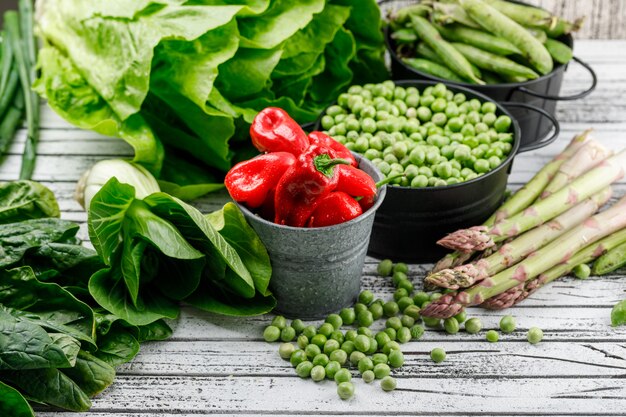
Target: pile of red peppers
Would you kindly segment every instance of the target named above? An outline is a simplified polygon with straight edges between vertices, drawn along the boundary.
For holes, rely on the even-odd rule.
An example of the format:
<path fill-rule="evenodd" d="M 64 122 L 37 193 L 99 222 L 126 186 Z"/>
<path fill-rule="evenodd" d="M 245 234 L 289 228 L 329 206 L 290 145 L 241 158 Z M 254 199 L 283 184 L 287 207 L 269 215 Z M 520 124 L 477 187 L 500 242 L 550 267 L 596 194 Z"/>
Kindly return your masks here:
<path fill-rule="evenodd" d="M 235 165 L 226 175 L 225 184 L 233 200 L 245 204 L 264 218 L 279 224 L 297 227 L 321 227 L 343 223 L 359 216 L 375 203 L 377 189 L 374 180 L 365 172 L 357 168 L 357 161 L 347 148 L 322 132 L 312 132 L 307 136 L 298 124 L 282 109 L 269 107 L 258 113 L 251 126 L 250 133 L 253 145 L 263 154 Z"/>

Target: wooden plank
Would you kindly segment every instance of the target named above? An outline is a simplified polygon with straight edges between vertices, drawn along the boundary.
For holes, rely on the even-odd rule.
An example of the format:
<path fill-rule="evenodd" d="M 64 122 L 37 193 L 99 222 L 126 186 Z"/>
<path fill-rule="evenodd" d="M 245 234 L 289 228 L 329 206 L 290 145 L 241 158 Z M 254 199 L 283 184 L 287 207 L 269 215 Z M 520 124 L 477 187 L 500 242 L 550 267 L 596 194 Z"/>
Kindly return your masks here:
<path fill-rule="evenodd" d="M 592 379 L 548 378 L 504 378 L 500 379 L 467 377 L 459 378 L 406 377 L 398 378 L 398 389 L 390 393 L 382 392 L 378 383 L 366 384 L 354 379 L 356 394 L 350 401 L 343 401 L 338 398 L 334 382 L 326 380 L 318 383 L 293 377 L 225 377 L 143 376 L 119 376 L 113 386 L 93 400 L 95 412 L 104 411 L 111 413 L 196 413 L 269 414 L 273 413 L 313 414 L 338 413 L 345 415 L 366 413 L 375 415 L 385 410 L 391 415 L 471 414 L 474 410 L 484 414 L 505 413 L 509 415 L 527 414 L 554 415 L 573 414 L 620 415 L 626 405 L 626 386 L 621 379 L 597 377 Z"/>
<path fill-rule="evenodd" d="M 611 341 L 623 343 L 626 341 L 626 328 L 622 327 L 614 328 L 610 327 L 610 307 L 546 307 L 539 308 L 517 306 L 506 311 L 517 318 L 517 331 L 503 338 L 514 342 L 526 340 L 526 332 L 531 327 L 538 327 L 544 330 L 545 340 L 556 341 Z M 262 340 L 262 330 L 271 322 L 272 315 L 245 319 L 218 316 L 188 307 L 184 307 L 178 320 L 171 323 L 176 329 L 172 339 L 190 341 L 195 340 L 211 342 L 218 340 Z M 422 340 L 439 341 L 470 341 L 484 340 L 484 334 L 470 335 L 463 332 L 450 336 L 440 329 L 427 329 Z M 484 310 L 479 308 L 468 308 L 468 316 L 480 318 L 486 330 L 496 328 L 504 312 Z M 382 321 L 373 325 L 372 330 L 377 331 L 385 327 Z M 318 325 L 322 322 L 311 322 Z"/>
<path fill-rule="evenodd" d="M 571 376 L 580 378 L 598 376 L 622 376 L 626 374 L 626 346 L 612 343 L 543 342 L 539 345 L 532 345 L 527 342 L 502 342 L 493 344 L 483 340 L 456 342 L 454 336 L 450 336 L 447 341 L 421 341 L 404 344 L 402 348 L 405 358 L 405 365 L 394 372 L 395 376 L 404 378 L 413 377 L 454 378 L 471 377 L 490 378 Z M 142 345 L 141 353 L 133 361 L 118 368 L 117 375 L 216 376 L 254 376 L 265 377 L 294 376 L 294 370 L 289 362 L 281 359 L 278 354 L 278 343 L 270 344 L 261 341 L 247 342 L 245 350 L 241 350 L 241 342 L 231 341 L 213 341 L 208 348 L 207 343 L 199 341 L 159 342 Z M 430 351 L 437 347 L 443 347 L 447 353 L 446 361 L 435 365 L 430 358 Z"/>

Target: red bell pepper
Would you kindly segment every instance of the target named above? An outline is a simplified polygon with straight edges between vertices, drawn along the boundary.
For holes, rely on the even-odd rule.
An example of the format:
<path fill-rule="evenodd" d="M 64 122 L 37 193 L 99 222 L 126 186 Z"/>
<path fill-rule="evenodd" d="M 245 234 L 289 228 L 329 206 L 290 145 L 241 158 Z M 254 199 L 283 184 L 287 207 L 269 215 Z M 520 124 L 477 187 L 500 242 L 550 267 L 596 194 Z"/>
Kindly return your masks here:
<path fill-rule="evenodd" d="M 254 146 L 261 152 L 289 152 L 295 156 L 299 155 L 309 147 L 310 143 L 305 133 L 299 125 L 282 109 L 273 107 L 267 107 L 256 115 L 250 128 L 250 135 Z"/>
<path fill-rule="evenodd" d="M 305 226 L 310 217 L 322 200 L 336 188 L 339 181 L 339 176 L 336 169 L 336 165 L 349 165 L 351 161 L 341 158 L 337 158 L 335 153 L 332 149 L 318 145 L 311 145 L 308 150 L 299 156 L 296 163 L 282 176 L 276 188 L 275 201 L 275 223 L 288 226 L 301 227 Z"/>
<path fill-rule="evenodd" d="M 375 196 L 377 192 L 376 184 L 372 178 L 366 172 L 352 166 L 339 166 L 338 169 L 339 178 L 337 187 L 337 191 L 342 191 L 354 197 L 368 197 Z"/>
<path fill-rule="evenodd" d="M 225 178 L 225 185 L 231 196 L 234 200 L 241 203 L 245 203 L 251 208 L 255 208 L 259 207 L 263 204 L 271 190 L 275 188 L 281 178 L 289 168 L 293 166 L 296 161 L 296 157 L 287 152 L 272 152 L 274 153 L 263 154 L 246 161 L 237 164 L 228 172 Z"/>
<path fill-rule="evenodd" d="M 334 191 L 329 194 L 320 202 L 307 223 L 308 227 L 322 227 L 334 225 L 346 222 L 357 217 L 363 213 L 361 206 L 352 196 L 344 192 L 338 191 Z"/>
<path fill-rule="evenodd" d="M 352 154 L 349 149 L 339 142 L 322 132 L 316 131 L 310 133 L 308 137 L 311 144 L 315 144 L 325 146 L 333 149 L 338 157 L 343 158 L 350 160 L 353 167 L 357 167 L 358 163 Z"/>

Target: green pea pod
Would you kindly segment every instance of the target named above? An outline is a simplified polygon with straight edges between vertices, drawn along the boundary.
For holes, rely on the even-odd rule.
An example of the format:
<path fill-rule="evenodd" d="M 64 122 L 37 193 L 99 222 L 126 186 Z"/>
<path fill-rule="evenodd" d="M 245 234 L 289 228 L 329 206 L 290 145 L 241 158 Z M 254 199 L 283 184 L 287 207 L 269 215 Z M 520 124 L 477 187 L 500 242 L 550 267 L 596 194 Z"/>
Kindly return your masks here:
<path fill-rule="evenodd" d="M 403 60 L 407 65 L 417 70 L 421 71 L 439 78 L 446 79 L 453 81 L 460 82 L 466 82 L 448 68 L 442 65 L 425 59 L 415 58 L 407 58 Z"/>
<path fill-rule="evenodd" d="M 544 45 L 548 38 L 548 37 L 545 31 L 542 30 L 537 28 L 528 27 L 524 28 L 540 42 Z"/>
<path fill-rule="evenodd" d="M 416 53 L 420 56 L 431 61 L 445 66 L 443 62 L 435 52 L 424 43 L 420 41 L 416 48 Z M 482 74 L 479 68 L 474 65 L 470 63 L 474 75 L 479 78 L 482 78 Z"/>
<path fill-rule="evenodd" d="M 500 74 L 504 74 L 514 76 L 520 76 L 529 79 L 534 79 L 538 77 L 538 74 L 531 69 L 517 63 L 507 58 L 487 52 L 469 45 L 458 43 L 451 44 L 472 63 L 480 68 L 485 69 Z"/>
<path fill-rule="evenodd" d="M 598 258 L 593 265 L 592 272 L 593 275 L 604 275 L 614 271 L 625 265 L 626 265 L 626 243 L 624 243 L 610 250 Z"/>
<path fill-rule="evenodd" d="M 432 7 L 422 4 L 415 4 L 400 9 L 390 15 L 390 20 L 394 25 L 399 26 L 403 26 L 411 21 L 411 16 L 416 15 L 425 17 L 429 15 L 432 10 Z"/>
<path fill-rule="evenodd" d="M 482 80 L 475 76 L 467 59 L 460 53 L 449 43 L 443 39 L 435 27 L 429 21 L 422 17 L 413 15 L 411 19 L 412 24 L 420 38 L 437 54 L 447 67 L 460 77 L 471 81 L 478 84 L 486 84 Z"/>
<path fill-rule="evenodd" d="M 517 76 L 513 75 L 501 74 L 501 76 L 505 82 L 510 83 L 519 83 L 523 82 L 528 81 L 528 78 L 523 76 Z"/>
<path fill-rule="evenodd" d="M 500 55 L 521 54 L 520 50 L 514 45 L 507 41 L 478 29 L 469 28 L 458 25 L 443 26 L 439 25 L 436 28 L 444 38 L 450 41 L 464 43 Z"/>
<path fill-rule="evenodd" d="M 553 68 L 553 63 L 552 58 L 544 45 L 540 42 L 522 26 L 492 7 L 480 0 L 459 0 L 461 5 L 472 19 L 476 21 L 488 31 L 498 36 L 507 40 L 517 47 L 521 51 L 523 56 L 530 62 L 532 66 L 542 74 L 547 74 L 551 72 Z"/>
<path fill-rule="evenodd" d="M 565 64 L 569 62 L 573 57 L 573 52 L 571 48 L 565 44 L 559 41 L 552 39 L 547 39 L 545 45 L 550 54 L 555 61 L 561 64 Z"/>
<path fill-rule="evenodd" d="M 482 79 L 488 84 L 500 84 L 504 83 L 503 79 L 502 79 L 496 74 L 492 72 L 488 71 L 482 71 Z"/>
<path fill-rule="evenodd" d="M 413 29 L 407 28 L 403 28 L 395 31 L 391 34 L 391 38 L 393 39 L 398 43 L 412 43 L 418 40 L 417 35 Z"/>
<path fill-rule="evenodd" d="M 434 2 L 433 7 L 433 12 L 431 15 L 431 21 L 444 25 L 456 22 L 465 26 L 479 29 L 480 25 L 471 19 L 467 14 L 462 7 L 455 3 Z"/>

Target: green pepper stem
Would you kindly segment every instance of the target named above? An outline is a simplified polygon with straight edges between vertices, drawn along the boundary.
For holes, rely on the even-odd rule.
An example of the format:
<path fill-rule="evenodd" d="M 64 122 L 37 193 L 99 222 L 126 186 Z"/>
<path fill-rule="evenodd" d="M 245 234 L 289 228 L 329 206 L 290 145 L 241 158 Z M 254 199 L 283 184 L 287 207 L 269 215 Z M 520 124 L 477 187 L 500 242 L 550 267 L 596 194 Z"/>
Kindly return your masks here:
<path fill-rule="evenodd" d="M 391 182 L 396 179 L 399 178 L 405 177 L 405 174 L 398 174 L 393 176 L 385 178 L 385 179 L 380 181 L 375 184 L 376 188 L 379 188 L 390 183 Z"/>
<path fill-rule="evenodd" d="M 337 165 L 351 165 L 351 161 L 343 158 L 332 158 L 327 154 L 320 154 L 313 158 L 314 165 L 317 171 L 329 177 L 332 177 L 334 173 L 333 167 Z"/>

